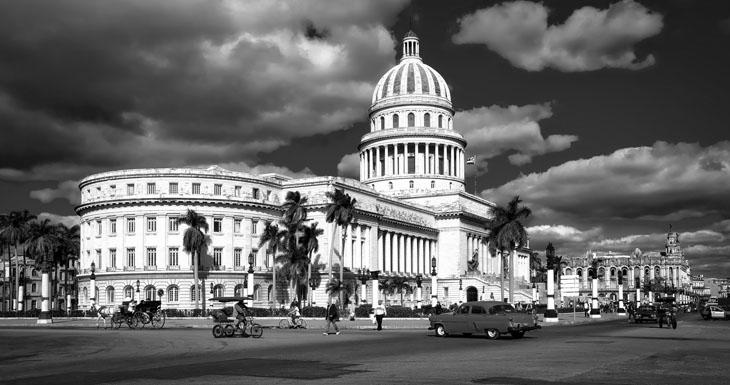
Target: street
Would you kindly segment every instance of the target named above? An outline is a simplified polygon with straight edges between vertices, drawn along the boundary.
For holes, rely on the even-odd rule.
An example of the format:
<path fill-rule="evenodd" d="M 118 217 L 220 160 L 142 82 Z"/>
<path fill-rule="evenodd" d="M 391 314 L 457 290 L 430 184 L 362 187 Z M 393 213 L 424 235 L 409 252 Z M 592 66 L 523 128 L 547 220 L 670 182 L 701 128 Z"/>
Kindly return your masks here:
<path fill-rule="evenodd" d="M 293 383 L 300 382 L 364 384 L 410 383 L 417 384 L 432 383 L 537 384 L 565 383 L 618 384 L 686 383 L 717 384 L 727 383 L 726 363 L 730 355 L 730 323 L 722 321 L 703 321 L 694 313 L 682 315 L 677 330 L 660 328 L 655 324 L 636 325 L 622 320 L 576 326 L 550 327 L 528 333 L 525 338 L 516 340 L 506 336 L 494 342 L 482 336 L 438 338 L 426 330 L 344 330 L 341 335 L 322 336 L 321 330 L 288 330 L 266 329 L 261 339 L 243 338 L 214 339 L 209 329 L 117 330 L 24 328 L 0 330 L 2 384 L 52 384 L 138 383 L 163 384 L 194 383 Z"/>

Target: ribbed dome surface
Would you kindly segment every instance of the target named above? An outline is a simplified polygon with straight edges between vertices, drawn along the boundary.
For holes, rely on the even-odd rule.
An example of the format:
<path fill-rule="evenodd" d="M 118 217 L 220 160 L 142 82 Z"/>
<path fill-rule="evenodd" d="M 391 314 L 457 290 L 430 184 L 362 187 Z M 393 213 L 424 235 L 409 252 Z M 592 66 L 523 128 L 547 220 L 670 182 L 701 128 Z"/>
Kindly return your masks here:
<path fill-rule="evenodd" d="M 422 95 L 430 95 L 444 98 L 451 102 L 451 96 L 446 83 L 442 76 L 435 70 L 421 61 L 420 58 L 406 58 L 385 73 L 378 82 L 375 88 L 372 99 L 373 104 L 382 99 L 393 96 Z"/>

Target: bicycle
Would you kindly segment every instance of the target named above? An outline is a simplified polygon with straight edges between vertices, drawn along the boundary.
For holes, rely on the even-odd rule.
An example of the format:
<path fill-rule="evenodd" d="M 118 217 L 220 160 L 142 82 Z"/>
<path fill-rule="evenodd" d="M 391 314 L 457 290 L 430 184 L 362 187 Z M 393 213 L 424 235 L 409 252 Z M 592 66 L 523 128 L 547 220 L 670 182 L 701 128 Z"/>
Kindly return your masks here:
<path fill-rule="evenodd" d="M 305 329 L 307 328 L 307 324 L 305 320 L 300 317 L 295 319 L 297 320 L 293 324 L 291 318 L 287 317 L 287 318 L 281 320 L 279 324 L 279 328 L 282 329 L 296 329 L 298 328 Z"/>

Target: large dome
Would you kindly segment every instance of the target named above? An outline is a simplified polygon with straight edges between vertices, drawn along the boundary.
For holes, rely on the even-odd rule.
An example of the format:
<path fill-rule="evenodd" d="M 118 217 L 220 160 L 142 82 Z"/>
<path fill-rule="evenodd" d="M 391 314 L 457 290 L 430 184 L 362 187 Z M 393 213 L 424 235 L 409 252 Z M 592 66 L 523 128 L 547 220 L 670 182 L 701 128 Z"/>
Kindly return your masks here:
<path fill-rule="evenodd" d="M 442 76 L 430 66 L 424 64 L 420 56 L 420 50 L 418 38 L 410 31 L 403 40 L 403 56 L 400 62 L 382 76 L 375 87 L 372 98 L 373 107 L 379 102 L 392 97 L 424 96 L 432 96 L 436 98 L 444 98 L 440 101 L 451 104 L 451 96 L 446 82 Z"/>

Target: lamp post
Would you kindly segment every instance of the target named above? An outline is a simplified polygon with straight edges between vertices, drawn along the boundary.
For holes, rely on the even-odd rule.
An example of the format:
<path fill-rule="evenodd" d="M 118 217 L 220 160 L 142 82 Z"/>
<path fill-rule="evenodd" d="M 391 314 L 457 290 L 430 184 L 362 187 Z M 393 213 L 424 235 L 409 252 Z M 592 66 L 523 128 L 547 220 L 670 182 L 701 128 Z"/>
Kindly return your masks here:
<path fill-rule="evenodd" d="M 140 296 L 140 288 L 139 290 L 140 285 L 140 281 L 138 278 L 136 281 L 136 296 L 137 301 L 139 301 L 141 297 Z"/>
<path fill-rule="evenodd" d="M 416 277 L 416 286 L 417 284 L 416 291 L 416 308 L 421 310 L 422 306 L 422 276 L 423 275 L 419 274 Z"/>
<path fill-rule="evenodd" d="M 461 304 L 464 302 L 463 293 L 463 287 L 462 282 L 463 284 L 461 277 L 459 280 L 459 304 Z"/>
<path fill-rule="evenodd" d="M 547 282 L 546 286 L 547 292 L 547 306 L 546 310 L 544 314 L 544 322 L 558 322 L 558 314 L 555 308 L 554 287 L 554 269 L 552 268 L 547 269 L 547 274 L 546 278 Z M 553 267 L 552 262 L 550 266 Z"/>
<path fill-rule="evenodd" d="M 253 265 L 255 261 L 255 257 L 257 250 L 253 249 L 248 257 L 248 261 L 249 265 L 248 272 L 247 287 L 250 286 L 250 290 L 246 289 L 247 290 L 246 294 L 249 298 L 247 302 L 249 307 L 253 307 L 253 299 L 254 277 L 254 270 Z"/>
<path fill-rule="evenodd" d="M 367 282 L 370 276 L 370 274 L 369 269 L 359 269 L 358 272 L 358 277 L 361 282 L 361 294 L 359 297 L 359 302 L 358 306 L 359 306 L 367 302 L 366 298 L 367 290 Z"/>
<path fill-rule="evenodd" d="M 436 257 L 432 257 L 431 262 L 431 306 L 434 307 L 437 305 L 437 280 L 436 261 Z"/>
<path fill-rule="evenodd" d="M 617 274 L 618 288 L 618 308 L 617 312 L 619 316 L 626 316 L 627 314 L 626 310 L 624 306 L 623 289 L 623 275 L 622 271 L 619 270 Z"/>
<path fill-rule="evenodd" d="M 92 262 L 91 265 L 90 286 L 90 297 L 91 305 L 94 306 L 97 299 L 96 298 L 96 285 L 95 266 L 95 262 Z"/>
<path fill-rule="evenodd" d="M 641 289 L 640 278 L 636 276 L 635 281 L 635 285 L 636 291 L 635 300 L 636 304 L 635 308 L 638 309 L 638 308 L 641 304 Z"/>
<path fill-rule="evenodd" d="M 533 308 L 537 303 L 537 288 L 535 283 L 533 281 L 532 288 L 532 296 Z"/>

